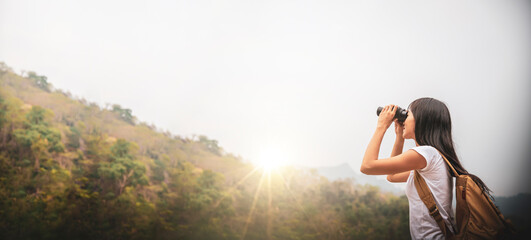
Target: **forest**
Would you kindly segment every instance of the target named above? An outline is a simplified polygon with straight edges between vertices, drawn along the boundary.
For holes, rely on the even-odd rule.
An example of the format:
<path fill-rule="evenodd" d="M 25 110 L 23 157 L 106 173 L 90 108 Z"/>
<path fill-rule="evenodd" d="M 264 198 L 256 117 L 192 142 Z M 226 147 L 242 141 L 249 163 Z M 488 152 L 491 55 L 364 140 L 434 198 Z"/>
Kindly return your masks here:
<path fill-rule="evenodd" d="M 18 74 L 5 64 L 0 62 L 0 239 L 409 239 L 408 204 L 406 197 L 384 192 L 371 185 L 359 185 L 352 179 L 330 181 L 313 170 L 285 167 L 269 170 L 255 166 L 232 153 L 225 152 L 218 142 L 205 136 L 183 137 L 137 119 L 131 110 L 115 104 L 102 107 L 63 90 L 55 89 L 46 77 L 33 72 Z"/>

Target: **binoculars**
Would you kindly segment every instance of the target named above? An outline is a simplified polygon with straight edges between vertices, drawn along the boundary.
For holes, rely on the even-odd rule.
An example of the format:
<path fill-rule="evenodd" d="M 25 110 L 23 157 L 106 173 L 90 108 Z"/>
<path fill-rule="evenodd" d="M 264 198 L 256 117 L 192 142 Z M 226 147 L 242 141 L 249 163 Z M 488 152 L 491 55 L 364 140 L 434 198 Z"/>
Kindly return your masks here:
<path fill-rule="evenodd" d="M 394 118 L 395 118 L 399 121 L 398 122 L 402 123 L 406 120 L 407 116 L 408 113 L 406 109 L 403 109 L 397 106 L 397 109 Z M 377 110 L 377 116 L 379 116 L 379 115 L 383 109 L 383 107 L 378 107 Z"/>

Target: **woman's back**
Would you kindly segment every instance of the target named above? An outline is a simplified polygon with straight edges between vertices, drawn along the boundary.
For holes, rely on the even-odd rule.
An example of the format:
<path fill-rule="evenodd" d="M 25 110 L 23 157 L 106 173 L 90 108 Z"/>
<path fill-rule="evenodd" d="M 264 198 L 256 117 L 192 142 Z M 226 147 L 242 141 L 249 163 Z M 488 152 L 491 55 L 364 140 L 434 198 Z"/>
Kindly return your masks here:
<path fill-rule="evenodd" d="M 446 222 L 448 226 L 454 226 L 452 206 L 453 191 L 452 188 L 452 177 L 444 160 L 435 147 L 427 146 L 419 146 L 412 148 L 426 159 L 427 164 L 425 168 L 417 170 L 424 179 L 432 192 L 436 203 L 441 215 Z M 412 170 L 406 184 L 406 193 L 409 203 L 410 230 L 412 239 L 445 239 L 443 234 L 433 217 L 429 215 L 429 211 L 418 195 L 414 182 L 414 175 Z"/>

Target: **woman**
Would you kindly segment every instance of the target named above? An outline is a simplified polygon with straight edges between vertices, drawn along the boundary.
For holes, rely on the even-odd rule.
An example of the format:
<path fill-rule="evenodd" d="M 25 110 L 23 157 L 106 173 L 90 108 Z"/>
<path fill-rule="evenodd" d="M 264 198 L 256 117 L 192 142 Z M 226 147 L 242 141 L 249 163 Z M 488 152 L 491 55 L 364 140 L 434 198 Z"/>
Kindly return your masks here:
<path fill-rule="evenodd" d="M 449 110 L 443 102 L 432 98 L 419 98 L 409 105 L 407 119 L 401 124 L 395 119 L 395 127 L 396 139 L 390 158 L 378 159 L 379 150 L 384 134 L 393 121 L 397 108 L 395 105 L 386 105 L 379 116 L 376 130 L 366 150 L 360 170 L 365 174 L 372 175 L 386 175 L 389 182 L 407 182 L 406 189 L 409 205 L 410 232 L 412 239 L 443 239 L 444 235 L 434 219 L 430 216 L 427 208 L 420 198 L 415 187 L 413 170 L 417 170 L 424 179 L 433 194 L 437 207 L 450 230 L 455 233 L 454 228 L 452 204 L 453 191 L 452 186 L 452 174 L 440 153 L 446 157 L 459 174 L 467 174 L 487 193 L 491 192 L 479 178 L 467 172 L 462 166 L 455 152 L 451 132 L 451 120 Z M 403 153 L 402 153 L 404 139 L 413 139 L 417 146 Z"/>

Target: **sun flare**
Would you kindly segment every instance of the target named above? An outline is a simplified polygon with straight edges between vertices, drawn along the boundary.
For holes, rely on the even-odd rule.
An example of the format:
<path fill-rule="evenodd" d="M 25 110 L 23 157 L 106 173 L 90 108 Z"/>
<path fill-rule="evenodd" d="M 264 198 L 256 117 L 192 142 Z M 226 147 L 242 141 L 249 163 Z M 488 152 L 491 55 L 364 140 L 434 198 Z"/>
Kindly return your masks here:
<path fill-rule="evenodd" d="M 286 158 L 284 153 L 278 150 L 274 149 L 270 149 L 266 151 L 265 151 L 260 154 L 259 162 L 259 166 L 263 168 L 264 170 L 269 171 L 273 170 L 285 164 Z"/>

